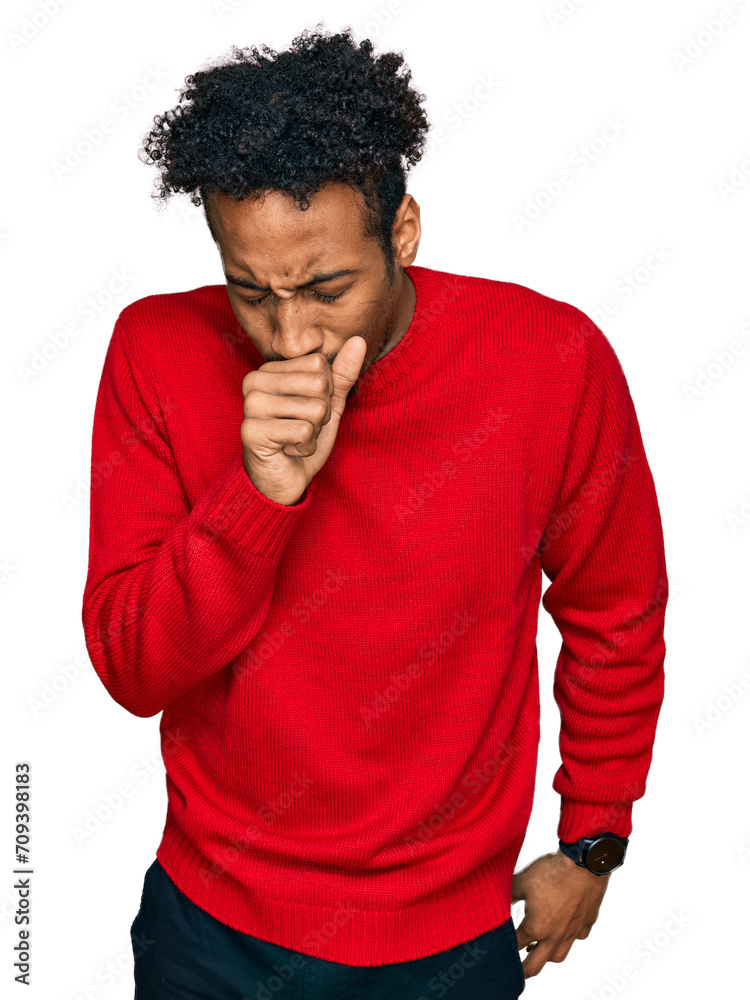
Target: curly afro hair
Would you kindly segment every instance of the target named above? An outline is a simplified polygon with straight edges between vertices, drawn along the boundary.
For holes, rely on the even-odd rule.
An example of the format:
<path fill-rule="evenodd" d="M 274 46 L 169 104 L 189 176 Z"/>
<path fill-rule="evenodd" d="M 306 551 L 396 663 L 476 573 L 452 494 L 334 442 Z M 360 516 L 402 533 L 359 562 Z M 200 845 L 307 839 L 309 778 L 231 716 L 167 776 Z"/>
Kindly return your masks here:
<path fill-rule="evenodd" d="M 328 181 L 343 182 L 362 191 L 364 234 L 380 242 L 391 282 L 395 273 L 395 251 L 391 237 L 395 214 L 406 189 L 406 173 L 423 155 L 429 123 L 420 105 L 426 98 L 410 86 L 411 75 L 401 53 L 388 52 L 374 58 L 372 41 L 355 42 L 349 26 L 336 34 L 305 30 L 280 54 L 267 46 L 244 48 L 233 46 L 221 62 L 186 77 L 177 106 L 154 119 L 154 126 L 144 137 L 138 156 L 145 164 L 158 163 L 160 174 L 153 197 L 166 199 L 176 192 L 191 193 L 193 205 L 203 205 L 209 223 L 205 197 L 215 190 L 239 199 L 279 189 L 292 194 L 300 211 L 309 208 L 309 197 Z"/>

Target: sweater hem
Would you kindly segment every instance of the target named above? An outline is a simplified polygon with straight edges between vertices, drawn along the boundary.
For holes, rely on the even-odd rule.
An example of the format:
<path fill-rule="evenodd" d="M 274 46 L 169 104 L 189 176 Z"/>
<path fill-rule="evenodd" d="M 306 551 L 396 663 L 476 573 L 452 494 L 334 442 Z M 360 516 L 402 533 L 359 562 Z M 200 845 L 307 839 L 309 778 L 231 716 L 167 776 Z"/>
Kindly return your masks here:
<path fill-rule="evenodd" d="M 362 967 L 410 961 L 449 950 L 501 925 L 510 917 L 511 882 L 524 837 L 507 846 L 462 879 L 409 907 L 395 911 L 361 909 L 355 899 L 333 899 L 329 906 L 262 895 L 235 880 L 226 870 L 214 876 L 207 861 L 174 822 L 168 821 L 155 856 L 179 891 L 211 916 L 235 930 L 306 955 L 341 964 Z"/>

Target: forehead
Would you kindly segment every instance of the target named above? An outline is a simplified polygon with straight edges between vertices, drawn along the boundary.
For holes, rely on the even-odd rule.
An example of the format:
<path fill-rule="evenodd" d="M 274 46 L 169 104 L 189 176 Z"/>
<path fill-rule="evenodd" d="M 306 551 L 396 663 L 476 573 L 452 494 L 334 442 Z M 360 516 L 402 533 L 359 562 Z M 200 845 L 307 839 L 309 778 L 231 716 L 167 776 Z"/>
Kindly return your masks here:
<path fill-rule="evenodd" d="M 370 243 L 364 236 L 362 216 L 363 195 L 347 185 L 331 182 L 309 197 L 309 206 L 303 211 L 297 206 L 291 193 L 270 190 L 257 199 L 246 198 L 236 202 L 227 194 L 215 192 L 208 196 L 207 208 L 211 215 L 212 224 L 225 255 L 241 266 L 245 260 L 272 260 L 282 254 L 287 259 L 301 260 L 307 257 L 369 251 Z"/>

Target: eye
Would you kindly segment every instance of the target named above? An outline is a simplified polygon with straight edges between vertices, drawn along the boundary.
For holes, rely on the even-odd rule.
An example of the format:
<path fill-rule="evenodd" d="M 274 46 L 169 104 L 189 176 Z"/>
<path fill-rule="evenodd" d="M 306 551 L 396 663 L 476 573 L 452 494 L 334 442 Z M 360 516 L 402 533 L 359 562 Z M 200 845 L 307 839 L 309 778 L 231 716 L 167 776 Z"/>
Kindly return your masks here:
<path fill-rule="evenodd" d="M 324 295 L 312 289 L 311 290 L 312 294 L 321 301 L 328 302 L 332 302 L 339 298 L 344 294 L 343 292 L 336 295 Z M 244 302 L 252 306 L 256 305 L 264 300 L 268 297 L 267 294 L 261 297 L 253 299 L 243 299 Z"/>

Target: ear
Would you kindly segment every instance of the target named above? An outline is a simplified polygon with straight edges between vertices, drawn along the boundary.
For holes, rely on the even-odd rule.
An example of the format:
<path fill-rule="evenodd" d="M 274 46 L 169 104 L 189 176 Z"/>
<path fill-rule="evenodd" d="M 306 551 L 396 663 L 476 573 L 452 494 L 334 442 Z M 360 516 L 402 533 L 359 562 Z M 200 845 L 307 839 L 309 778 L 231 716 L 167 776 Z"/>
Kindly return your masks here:
<path fill-rule="evenodd" d="M 409 266 L 413 263 L 416 257 L 421 235 L 420 207 L 411 194 L 405 193 L 395 215 L 392 236 L 393 242 L 396 249 L 396 259 L 402 268 Z"/>

